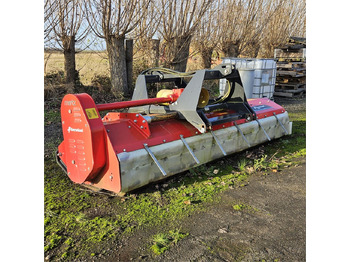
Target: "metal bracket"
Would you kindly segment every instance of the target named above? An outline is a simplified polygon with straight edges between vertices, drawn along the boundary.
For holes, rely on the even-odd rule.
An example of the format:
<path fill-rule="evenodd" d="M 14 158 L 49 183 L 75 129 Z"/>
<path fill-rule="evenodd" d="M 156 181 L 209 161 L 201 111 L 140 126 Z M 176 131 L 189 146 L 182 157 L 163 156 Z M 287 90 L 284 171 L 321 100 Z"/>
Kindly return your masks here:
<path fill-rule="evenodd" d="M 282 123 L 277 116 L 275 112 L 273 112 L 273 114 L 282 128 L 283 128 L 285 134 L 286 134 L 287 136 L 288 132 Z"/>
<path fill-rule="evenodd" d="M 221 150 L 224 156 L 228 155 L 227 154 L 220 143 L 220 142 L 216 136 L 213 132 L 212 130 L 210 131 L 213 137 Z"/>
<path fill-rule="evenodd" d="M 156 157 L 155 156 L 147 145 L 148 144 L 144 144 L 144 147 L 145 149 L 151 157 L 159 169 L 163 175 L 164 176 L 168 175 L 167 174 L 160 164 Z"/>
<path fill-rule="evenodd" d="M 250 143 L 248 141 L 240 128 L 236 122 L 237 121 L 233 121 L 235 125 L 235 126 L 238 130 L 247 144 L 248 144 L 249 147 L 251 147 Z"/>
<path fill-rule="evenodd" d="M 194 159 L 197 164 L 200 164 L 200 162 L 196 156 L 195 155 L 191 148 L 189 146 L 185 139 L 184 140 L 183 135 L 180 135 L 180 138 L 190 153 L 191 155 Z"/>
<path fill-rule="evenodd" d="M 271 138 L 270 138 L 265 130 L 258 119 L 256 119 L 257 122 L 259 126 L 263 131 L 269 141 L 271 141 Z"/>
<path fill-rule="evenodd" d="M 146 80 L 145 75 L 139 75 L 136 80 L 134 92 L 132 97 L 132 101 L 136 100 L 147 99 L 148 97 L 147 91 Z M 129 108 L 128 112 L 144 112 L 148 114 L 149 112 L 149 105 L 144 105 L 146 106 L 141 106 L 130 108 Z"/>
<path fill-rule="evenodd" d="M 169 105 L 170 110 L 173 110 L 179 112 L 183 118 L 184 118 L 195 127 L 202 133 L 206 133 L 206 125 L 198 114 L 196 110 L 200 93 L 205 75 L 206 70 L 198 70 L 195 74 L 190 81 L 180 96 L 175 103 Z"/>

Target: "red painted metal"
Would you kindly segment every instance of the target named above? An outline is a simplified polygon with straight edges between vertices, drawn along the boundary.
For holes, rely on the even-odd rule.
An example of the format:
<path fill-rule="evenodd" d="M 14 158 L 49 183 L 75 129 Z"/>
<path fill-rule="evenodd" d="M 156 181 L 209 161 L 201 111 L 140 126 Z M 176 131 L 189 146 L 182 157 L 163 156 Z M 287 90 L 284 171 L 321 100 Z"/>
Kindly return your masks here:
<path fill-rule="evenodd" d="M 69 94 L 64 97 L 61 107 L 61 114 L 64 140 L 58 148 L 58 153 L 60 158 L 65 164 L 67 168 L 67 172 L 71 180 L 77 183 L 81 183 L 92 184 L 96 187 L 101 188 L 115 192 L 120 192 L 121 188 L 121 181 L 118 157 L 116 155 L 122 152 L 129 152 L 144 148 L 144 143 L 150 147 L 180 139 L 180 135 L 186 138 L 191 136 L 200 135 L 200 132 L 193 126 L 185 120 L 179 119 L 170 119 L 148 123 L 141 114 L 109 112 L 102 120 L 98 111 L 103 110 L 122 108 L 131 106 L 130 102 L 136 102 L 131 105 L 141 105 L 147 102 L 170 102 L 174 98 L 149 99 L 136 101 L 122 102 L 100 105 L 96 105 L 91 97 L 86 94 L 79 94 L 75 95 Z M 285 112 L 283 108 L 272 101 L 268 99 L 252 99 L 247 101 L 255 112 L 259 119 L 271 116 Z M 234 121 L 214 126 L 213 131 L 235 125 Z M 217 112 L 208 114 L 207 118 L 218 116 L 218 114 L 226 114 L 235 112 Z M 235 121 L 238 125 L 246 122 L 245 119 Z"/>
<path fill-rule="evenodd" d="M 109 110 L 120 109 L 139 106 L 155 104 L 168 103 L 174 102 L 172 97 L 163 97 L 159 98 L 153 98 L 138 100 L 130 101 L 114 102 L 116 103 L 100 104 L 96 105 L 97 109 L 100 111 L 105 111 Z"/>
<path fill-rule="evenodd" d="M 257 99 L 248 99 L 249 104 L 255 112 L 258 119 L 260 119 L 268 117 L 273 116 L 273 113 L 278 114 L 284 113 L 285 109 L 281 106 L 277 104 L 269 99 L 265 98 L 261 98 Z"/>
<path fill-rule="evenodd" d="M 171 94 L 166 97 L 154 98 L 143 99 L 139 100 L 127 101 L 118 102 L 105 104 L 100 104 L 96 105 L 97 109 L 100 111 L 105 111 L 110 110 L 127 108 L 139 106 L 155 104 L 172 103 L 176 101 L 181 94 L 183 92 L 184 88 L 179 88 L 181 89 L 173 89 Z"/>
<path fill-rule="evenodd" d="M 81 183 L 86 180 L 94 178 L 97 173 L 102 169 L 105 163 L 105 130 L 100 117 L 96 111 L 95 103 L 90 96 L 83 94 L 73 95 L 69 94 L 64 97 L 61 106 L 61 114 L 64 143 L 64 150 L 62 153 L 67 161 L 66 162 L 67 171 L 71 180 L 77 183 Z M 93 111 L 97 114 L 93 117 L 87 118 L 87 112 Z"/>
<path fill-rule="evenodd" d="M 102 120 L 103 122 L 107 124 L 124 122 L 128 125 L 128 129 L 131 130 L 135 130 L 139 132 L 144 138 L 149 138 L 151 134 L 150 129 L 148 123 L 141 114 L 135 113 L 123 113 L 109 112 Z M 107 128 L 107 131 L 110 132 L 110 129 Z"/>
<path fill-rule="evenodd" d="M 119 170 L 119 163 L 117 158 L 108 138 L 104 125 L 93 100 L 88 94 L 76 94 L 78 95 L 69 94 L 64 97 L 61 106 L 61 114 L 63 134 L 64 140 L 58 148 L 58 155 L 65 164 L 69 178 L 76 183 L 93 183 L 96 187 L 100 187 L 99 184 L 103 183 L 102 188 L 110 188 L 111 191 L 117 192 L 121 190 Z M 114 179 L 106 181 L 104 177 L 110 170 L 113 165 Z"/>

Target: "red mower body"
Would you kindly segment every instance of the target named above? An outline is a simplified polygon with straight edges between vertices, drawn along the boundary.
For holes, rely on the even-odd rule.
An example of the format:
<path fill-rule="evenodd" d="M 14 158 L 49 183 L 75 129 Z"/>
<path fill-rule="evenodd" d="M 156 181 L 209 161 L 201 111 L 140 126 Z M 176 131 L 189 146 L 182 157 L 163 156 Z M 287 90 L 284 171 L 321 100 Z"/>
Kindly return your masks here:
<path fill-rule="evenodd" d="M 203 135 L 196 128 L 183 119 L 170 119 L 149 123 L 143 115 L 138 113 L 130 113 L 108 112 L 103 119 L 99 113 L 98 106 L 88 94 L 69 94 L 64 97 L 61 106 L 61 113 L 63 134 L 64 140 L 58 147 L 58 160 L 65 169 L 68 176 L 74 183 L 92 185 L 97 188 L 119 193 L 122 191 L 122 183 L 119 158 L 118 160 L 118 154 L 125 152 L 131 152 L 144 149 L 145 144 L 150 147 L 172 142 L 180 139 L 180 135 L 186 138 Z M 285 112 L 284 108 L 280 106 L 268 99 L 253 99 L 247 100 L 256 114 L 257 120 L 272 117 Z M 248 123 L 246 119 L 239 119 L 241 120 L 226 122 L 225 124 L 215 125 L 211 128 L 214 131 Z M 230 112 L 207 113 L 207 119 L 220 117 L 223 114 L 229 114 Z"/>

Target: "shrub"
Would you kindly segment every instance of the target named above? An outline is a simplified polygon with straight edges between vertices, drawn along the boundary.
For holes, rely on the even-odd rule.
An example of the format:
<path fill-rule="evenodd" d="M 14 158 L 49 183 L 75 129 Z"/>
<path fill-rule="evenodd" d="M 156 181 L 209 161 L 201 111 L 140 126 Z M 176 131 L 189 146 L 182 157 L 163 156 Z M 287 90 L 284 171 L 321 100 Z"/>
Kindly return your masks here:
<path fill-rule="evenodd" d="M 103 75 L 99 75 L 95 74 L 92 79 L 91 82 L 91 84 L 99 89 L 99 91 L 110 92 L 111 88 L 111 80 L 109 76 Z"/>
<path fill-rule="evenodd" d="M 51 86 L 60 85 L 64 84 L 64 71 L 62 70 L 58 70 L 60 71 L 54 71 L 47 73 L 44 77 L 44 85 L 48 87 Z"/>

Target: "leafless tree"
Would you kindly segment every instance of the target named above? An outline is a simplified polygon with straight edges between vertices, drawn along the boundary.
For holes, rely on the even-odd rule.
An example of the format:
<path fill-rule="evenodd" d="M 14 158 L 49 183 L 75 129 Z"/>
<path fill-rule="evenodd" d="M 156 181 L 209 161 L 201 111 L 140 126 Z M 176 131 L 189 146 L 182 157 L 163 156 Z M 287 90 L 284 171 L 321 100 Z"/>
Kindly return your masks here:
<path fill-rule="evenodd" d="M 156 53 L 158 52 L 158 57 L 159 58 L 159 38 L 156 34 L 159 28 L 160 19 L 162 15 L 162 9 L 159 4 L 160 2 L 155 0 L 150 2 L 147 13 L 142 17 L 140 22 L 130 36 L 134 39 L 134 60 L 143 60 L 143 64 L 150 66 L 158 66 L 158 61 L 153 61 L 157 57 Z M 137 14 L 138 16 L 142 16 L 142 14 Z"/>
<path fill-rule="evenodd" d="M 86 0 L 86 4 L 88 11 L 88 21 L 94 33 L 99 37 L 105 40 L 108 55 L 112 88 L 111 87 L 112 92 L 115 96 L 126 95 L 129 93 L 127 82 L 126 66 L 124 41 L 127 35 L 133 31 L 146 15 L 151 0 Z"/>
<path fill-rule="evenodd" d="M 273 57 L 274 49 L 283 44 L 285 44 L 290 36 L 298 36 L 302 37 L 305 36 L 306 16 L 306 5 L 305 0 L 286 0 L 281 2 L 273 16 L 271 18 L 267 26 L 263 32 L 263 38 L 264 50 L 261 56 L 268 57 Z"/>
<path fill-rule="evenodd" d="M 84 15 L 84 6 L 82 0 L 48 0 L 50 6 L 56 6 L 55 10 L 51 14 L 48 19 L 49 22 L 52 26 L 52 30 L 54 33 L 55 39 L 58 44 L 63 50 L 64 58 L 65 79 L 69 93 L 73 91 L 77 77 L 75 57 L 76 51 L 76 44 L 84 39 L 89 31 L 89 28 L 84 23 L 85 18 Z"/>
<path fill-rule="evenodd" d="M 218 31 L 220 17 L 218 9 L 217 1 L 213 1 L 203 16 L 196 32 L 193 43 L 194 48 L 199 52 L 202 59 L 202 68 L 210 68 L 212 60 L 212 53 L 217 46 L 218 36 L 219 29 Z"/>
<path fill-rule="evenodd" d="M 242 52 L 248 48 L 255 48 L 253 55 L 256 55 L 259 47 L 259 41 L 260 35 L 263 29 L 267 24 L 270 18 L 273 14 L 275 8 L 271 1 L 261 0 L 228 0 L 224 1 L 220 0 L 218 1 L 220 15 L 219 36 L 218 41 L 221 49 L 225 56 L 238 57 Z"/>
<path fill-rule="evenodd" d="M 165 61 L 165 65 L 170 67 L 175 70 L 180 71 L 186 71 L 187 61 L 189 56 L 190 44 L 194 34 L 204 14 L 211 4 L 212 0 L 176 0 L 172 1 L 160 0 L 160 5 L 162 9 L 162 14 L 159 33 L 160 32 L 164 42 L 163 48 L 163 54 Z"/>
<path fill-rule="evenodd" d="M 57 12 L 58 6 L 58 2 L 56 1 L 49 0 L 45 0 L 44 5 L 44 39 L 45 43 L 48 43 L 53 38 L 51 34 L 54 26 L 56 26 L 58 23 L 58 17 L 54 14 Z"/>

